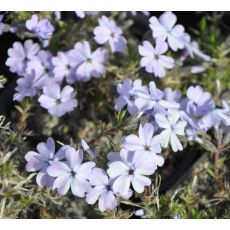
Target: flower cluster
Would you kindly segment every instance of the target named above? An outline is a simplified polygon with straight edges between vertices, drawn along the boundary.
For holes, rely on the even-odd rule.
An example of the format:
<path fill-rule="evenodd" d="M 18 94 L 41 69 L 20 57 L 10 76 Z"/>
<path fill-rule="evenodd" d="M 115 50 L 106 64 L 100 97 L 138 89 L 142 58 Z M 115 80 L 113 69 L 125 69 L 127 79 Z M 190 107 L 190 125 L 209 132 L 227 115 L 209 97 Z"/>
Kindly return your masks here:
<path fill-rule="evenodd" d="M 118 152 L 108 152 L 106 166 L 102 168 L 98 157 L 97 149 L 93 149 L 82 139 L 77 150 L 69 145 L 64 145 L 56 150 L 54 141 L 50 136 L 46 142 L 38 143 L 36 151 L 29 151 L 25 157 L 27 162 L 26 167 L 27 172 L 37 172 L 36 181 L 39 187 L 55 190 L 63 196 L 69 194 L 85 199 L 88 204 L 93 205 L 97 202 L 99 209 L 103 212 L 108 209 L 115 209 L 122 199 L 130 199 L 133 194 L 141 193 L 152 184 L 151 177 L 159 167 L 163 166 L 165 161 L 163 152 L 164 148 L 171 148 L 173 152 L 182 151 L 184 143 L 188 141 L 202 142 L 201 134 L 217 127 L 228 133 L 230 129 L 230 105 L 223 100 L 221 106 L 215 103 L 210 93 L 198 85 L 192 85 L 187 88 L 186 92 L 168 87 L 162 90 L 158 88 L 154 80 L 143 84 L 141 79 L 123 78 L 123 82 L 118 82 L 117 89 L 118 96 L 115 101 L 115 110 L 119 111 L 126 108 L 131 116 L 144 117 L 147 122 L 138 124 L 138 133 L 129 133 L 120 140 Z M 8 51 L 8 57 L 5 63 L 11 72 L 18 75 L 17 84 L 15 88 L 14 100 L 20 102 L 29 97 L 35 97 L 41 107 L 47 110 L 50 115 L 60 117 L 69 112 L 73 111 L 78 105 L 80 100 L 76 98 L 77 93 L 75 89 L 77 84 L 85 86 L 92 78 L 104 80 L 106 73 L 110 74 L 117 63 L 126 65 L 126 60 L 134 58 L 133 66 L 127 66 L 128 72 L 134 65 L 134 73 L 141 77 L 138 65 L 157 78 L 163 78 L 174 68 L 182 66 L 188 57 L 193 58 L 197 56 L 202 63 L 192 67 L 190 72 L 197 73 L 205 71 L 205 62 L 213 60 L 200 50 L 198 45 L 178 22 L 176 15 L 171 12 L 165 12 L 158 18 L 154 16 L 149 18 L 150 39 L 144 41 L 133 49 L 134 53 L 128 52 L 134 42 L 126 38 L 127 33 L 122 29 L 129 27 L 130 23 L 118 25 L 111 15 L 103 15 L 98 11 L 92 12 L 76 11 L 72 14 L 79 24 L 73 31 L 78 31 L 80 35 L 69 44 L 60 45 L 61 49 L 53 50 L 53 43 L 68 30 L 68 24 L 61 20 L 61 12 L 56 11 L 52 17 L 44 18 L 38 13 L 33 15 L 20 26 L 19 31 L 25 38 L 22 42 L 16 41 Z M 2 22 L 4 16 L 0 15 L 0 35 L 6 31 L 17 32 L 17 28 L 12 27 Z M 91 31 L 79 31 L 81 25 L 89 16 L 91 21 L 86 25 Z M 131 19 L 137 15 L 137 11 L 132 11 L 128 14 Z M 141 209 L 136 212 L 139 217 L 145 212 Z M 143 16 L 150 16 L 150 12 L 142 11 Z M 116 57 L 122 57 L 119 63 L 115 61 Z M 121 77 L 126 76 L 126 72 L 122 72 Z M 92 161 L 87 160 L 90 156 Z M 113 147 L 111 151 L 115 151 Z"/>
<path fill-rule="evenodd" d="M 31 19 L 27 20 L 26 23 L 26 28 L 30 31 L 34 33 L 39 37 L 43 39 L 48 40 L 52 37 L 54 30 L 54 28 L 48 19 L 43 19 L 39 20 L 39 17 L 35 14 L 33 15 L 32 15 Z"/>
<path fill-rule="evenodd" d="M 179 50 L 185 50 L 180 60 L 183 61 L 189 56 L 193 58 L 195 54 L 196 55 L 201 58 L 205 61 L 209 61 L 210 57 L 206 55 L 201 51 L 200 51 L 197 42 L 191 41 L 191 37 L 185 31 L 184 27 L 180 24 L 176 24 L 177 19 L 176 15 L 171 12 L 164 12 L 159 18 L 159 19 L 154 16 L 149 19 L 150 25 L 149 25 L 152 31 L 152 36 L 156 45 L 154 46 L 148 41 L 144 41 L 142 45 L 138 45 L 139 53 L 142 57 L 140 64 L 140 66 L 145 68 L 146 72 L 153 73 L 155 77 L 163 78 L 166 74 L 166 69 L 171 69 L 175 66 L 175 62 L 173 58 L 165 55 L 169 48 L 175 52 Z"/>
<path fill-rule="evenodd" d="M 14 96 L 14 100 L 23 101 L 25 97 L 30 97 L 39 96 L 38 101 L 43 108 L 47 109 L 50 114 L 58 117 L 74 110 L 78 103 L 74 98 L 76 94 L 71 86 L 76 82 L 86 82 L 93 78 L 98 78 L 106 72 L 105 64 L 109 57 L 107 49 L 100 47 L 92 50 L 89 41 L 78 41 L 73 48 L 64 52 L 60 50 L 55 56 L 48 50 L 42 49 L 40 45 L 31 40 L 27 40 L 23 43 L 19 42 L 14 42 L 13 47 L 8 50 L 8 58 L 5 63 L 9 68 L 11 72 L 15 73 L 21 77 L 17 81 L 16 92 Z M 112 52 L 124 52 L 127 43 L 126 39 L 122 36 L 122 29 L 116 25 L 115 21 L 109 19 L 104 15 L 99 20 L 99 25 L 94 30 L 94 40 L 100 45 L 108 42 Z M 39 19 L 38 15 L 34 14 L 31 18 L 26 21 L 25 28 L 33 33 L 44 41 L 49 41 L 54 32 L 54 28 L 48 19 Z M 82 18 L 87 14 L 93 15 L 97 15 L 99 12 L 78 12 L 77 15 Z M 63 84 L 68 84 L 63 86 Z"/>
<path fill-rule="evenodd" d="M 81 141 L 83 150 L 81 149 L 76 150 L 72 147 L 68 145 L 63 145 L 56 153 L 55 148 L 55 143 L 52 138 L 48 138 L 47 142 L 42 142 L 37 145 L 37 152 L 33 151 L 29 151 L 24 158 L 27 160 L 26 169 L 29 172 L 38 172 L 36 179 L 37 184 L 41 187 L 46 187 L 53 190 L 57 190 L 62 195 L 66 195 L 70 191 L 75 197 L 86 198 L 86 203 L 93 205 L 98 201 L 99 209 L 103 212 L 107 209 L 114 209 L 118 204 L 118 198 L 129 199 L 135 190 L 138 194 L 144 192 L 144 188 L 152 183 L 149 176 L 153 174 L 158 166 L 162 166 L 164 162 L 163 157 L 157 154 L 160 150 L 159 140 L 152 137 L 153 133 L 153 128 L 151 124 L 146 124 L 144 127 L 140 126 L 139 131 L 139 144 L 138 148 L 134 150 L 131 136 L 126 137 L 127 140 L 124 144 L 120 152 L 112 152 L 108 154 L 108 167 L 107 171 L 101 168 L 96 167 L 96 163 L 92 161 L 83 162 L 84 158 L 84 154 L 83 149 L 86 153 L 89 149 L 89 147 L 84 140 Z"/>
<path fill-rule="evenodd" d="M 182 98 L 182 92 L 178 89 L 174 91 L 170 88 L 166 88 L 162 91 L 156 87 L 155 82 L 151 81 L 148 86 L 143 86 L 140 80 L 135 80 L 133 83 L 131 79 L 127 78 L 123 83 L 118 84 L 117 89 L 120 96 L 116 99 L 115 109 L 120 110 L 126 106 L 128 111 L 131 115 L 138 114 L 147 116 L 155 131 L 162 141 L 160 146 L 167 148 L 170 142 L 170 144 L 174 152 L 184 149 L 180 141 L 180 137 L 184 137 L 191 140 L 201 141 L 198 134 L 201 132 L 205 132 L 213 127 L 220 127 L 224 129 L 230 125 L 230 114 L 229 105 L 223 100 L 221 108 L 217 108 L 212 98 L 210 93 L 204 91 L 199 85 L 195 86 L 190 86 L 187 90 L 186 97 Z M 139 143 L 137 139 L 132 136 L 134 145 L 134 149 L 137 148 L 135 144 Z"/>

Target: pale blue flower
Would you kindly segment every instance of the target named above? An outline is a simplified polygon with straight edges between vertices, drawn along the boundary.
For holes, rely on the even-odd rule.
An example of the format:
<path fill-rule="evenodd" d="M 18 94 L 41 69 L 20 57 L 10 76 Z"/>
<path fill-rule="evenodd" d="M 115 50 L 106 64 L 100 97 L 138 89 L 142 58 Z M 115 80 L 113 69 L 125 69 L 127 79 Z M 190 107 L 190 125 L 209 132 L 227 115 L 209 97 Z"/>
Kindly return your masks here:
<path fill-rule="evenodd" d="M 107 172 L 111 179 L 115 179 L 112 185 L 113 191 L 123 196 L 128 196 L 130 189 L 131 184 L 136 192 L 140 193 L 144 192 L 144 188 L 151 185 L 151 180 L 147 176 L 152 175 L 155 171 L 157 167 L 155 162 L 150 154 L 145 153 L 136 151 L 134 152 L 127 151 L 126 149 L 122 149 L 120 153 L 121 161 L 115 161 L 109 164 L 109 168 Z"/>
<path fill-rule="evenodd" d="M 184 136 L 185 134 L 185 128 L 187 124 L 185 121 L 181 120 L 180 119 L 180 113 L 177 111 L 174 110 L 167 113 L 169 114 L 166 116 L 162 114 L 156 114 L 155 116 L 155 120 L 159 127 L 164 130 L 160 133 L 160 134 L 162 141 L 162 146 L 166 148 L 168 147 L 169 141 L 174 152 L 176 152 L 179 150 L 181 151 L 183 148 L 177 136 Z"/>
<path fill-rule="evenodd" d="M 157 39 L 155 47 L 148 41 L 143 41 L 143 45 L 139 45 L 138 48 L 140 55 L 143 56 L 140 63 L 140 66 L 145 68 L 145 70 L 149 73 L 154 73 L 155 77 L 163 78 L 166 74 L 166 70 L 164 69 L 172 69 L 174 66 L 174 62 L 173 58 L 165 55 L 163 54 L 168 51 L 168 46 L 166 42 Z"/>
<path fill-rule="evenodd" d="M 56 189 L 61 195 L 65 195 L 69 190 L 71 187 L 71 191 L 74 195 L 82 198 L 85 197 L 86 193 L 90 191 L 91 187 L 91 186 L 88 180 L 92 172 L 92 168 L 96 166 L 94 162 L 88 162 L 82 163 L 83 159 L 83 151 L 80 149 L 76 151 L 76 150 L 70 147 L 66 150 L 66 157 L 67 161 L 66 162 L 56 161 L 51 162 L 49 167 L 47 169 L 47 173 L 51 176 L 55 178 L 53 185 L 53 190 Z"/>
<path fill-rule="evenodd" d="M 98 44 L 102 44 L 109 43 L 110 47 L 112 52 L 124 52 L 126 47 L 127 40 L 123 37 L 123 33 L 121 28 L 116 25 L 115 21 L 112 20 L 105 16 L 103 16 L 97 21 L 99 22 L 99 26 L 97 26 L 94 30 L 94 35 L 95 35 L 94 39 Z"/>
<path fill-rule="evenodd" d="M 75 93 L 73 88 L 67 85 L 61 90 L 60 86 L 55 83 L 51 82 L 49 83 L 43 87 L 43 94 L 39 97 L 38 101 L 42 107 L 47 109 L 50 114 L 59 117 L 65 114 L 65 113 L 73 111 L 74 109 L 78 104 L 77 100 L 75 98 L 76 93 Z"/>
<path fill-rule="evenodd" d="M 179 49 L 183 49 L 184 47 L 183 37 L 184 35 L 184 28 L 182 25 L 176 24 L 177 19 L 176 15 L 171 12 L 164 12 L 158 19 L 154 16 L 150 18 L 150 28 L 151 28 L 153 32 L 153 36 L 155 39 L 159 39 L 163 41 L 167 40 L 167 42 L 169 46 L 173 51 L 177 51 Z"/>

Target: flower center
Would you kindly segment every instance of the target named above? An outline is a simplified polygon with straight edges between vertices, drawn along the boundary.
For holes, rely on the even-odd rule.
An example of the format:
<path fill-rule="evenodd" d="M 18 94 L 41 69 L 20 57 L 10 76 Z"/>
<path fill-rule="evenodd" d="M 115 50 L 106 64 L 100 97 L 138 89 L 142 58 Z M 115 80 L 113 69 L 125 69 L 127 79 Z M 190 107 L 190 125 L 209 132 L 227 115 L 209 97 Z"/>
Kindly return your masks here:
<path fill-rule="evenodd" d="M 154 55 L 154 60 L 159 60 L 159 55 L 155 54 Z"/>
<path fill-rule="evenodd" d="M 91 63 L 91 58 L 87 58 L 86 61 L 87 63 Z"/>
<path fill-rule="evenodd" d="M 61 99 L 59 98 L 55 101 L 56 105 L 62 104 L 61 103 Z"/>
<path fill-rule="evenodd" d="M 145 150 L 147 151 L 151 150 L 150 149 L 148 145 L 144 145 Z"/>
<path fill-rule="evenodd" d="M 76 174 L 73 170 L 72 172 L 71 170 L 70 175 L 74 177 Z"/>
<path fill-rule="evenodd" d="M 129 175 L 133 175 L 134 174 L 134 170 L 133 169 L 129 169 L 128 173 Z"/>

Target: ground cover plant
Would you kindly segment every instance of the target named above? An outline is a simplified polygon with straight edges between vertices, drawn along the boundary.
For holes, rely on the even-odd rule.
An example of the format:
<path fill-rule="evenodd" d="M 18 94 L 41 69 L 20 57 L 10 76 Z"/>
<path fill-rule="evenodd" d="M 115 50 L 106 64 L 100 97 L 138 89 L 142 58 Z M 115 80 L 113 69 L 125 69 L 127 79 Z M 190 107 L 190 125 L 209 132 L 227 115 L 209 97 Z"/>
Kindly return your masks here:
<path fill-rule="evenodd" d="M 230 144 L 230 100 L 229 87 L 230 65 L 229 12 L 190 12 L 185 14 L 195 19 L 193 23 L 184 17 L 184 12 L 149 12 L 145 11 L 115 12 L 78 11 L 72 12 L 56 12 L 1 12 L 0 17 L 0 48 L 1 52 L 0 77 L 0 218 L 230 218 L 229 156 Z"/>

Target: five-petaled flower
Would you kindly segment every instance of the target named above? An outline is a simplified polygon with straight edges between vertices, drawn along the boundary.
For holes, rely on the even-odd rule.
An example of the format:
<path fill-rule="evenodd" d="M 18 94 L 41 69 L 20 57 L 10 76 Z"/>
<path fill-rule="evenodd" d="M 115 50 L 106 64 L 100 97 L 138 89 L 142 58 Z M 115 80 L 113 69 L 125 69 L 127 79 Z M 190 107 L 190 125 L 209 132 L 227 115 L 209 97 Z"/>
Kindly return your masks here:
<path fill-rule="evenodd" d="M 124 148 L 125 148 L 130 151 L 138 151 L 138 152 L 151 154 L 156 164 L 156 165 L 161 166 L 164 164 L 164 158 L 161 156 L 157 154 L 161 152 L 161 142 L 160 137 L 159 135 L 153 136 L 154 134 L 154 128 L 152 124 L 148 123 L 147 123 L 143 125 L 145 126 L 140 125 L 139 128 L 139 136 L 132 134 L 124 138 L 124 142 L 123 144 Z"/>
<path fill-rule="evenodd" d="M 97 21 L 99 22 L 99 26 L 98 26 L 94 29 L 94 33 L 95 37 L 94 36 L 95 41 L 99 44 L 103 44 L 108 42 L 113 53 L 114 52 L 124 52 L 125 50 L 127 41 L 126 40 L 122 35 L 123 32 L 122 31 L 120 27 L 118 27 L 114 21 L 105 16 L 103 16 Z"/>
<path fill-rule="evenodd" d="M 171 12 L 164 12 L 159 18 L 159 20 L 154 16 L 150 18 L 150 28 L 152 29 L 154 38 L 157 39 L 164 41 L 167 40 L 169 46 L 173 51 L 177 51 L 179 49 L 183 49 L 184 47 L 183 37 L 184 35 L 184 27 L 181 25 L 175 25 L 177 20 L 177 19 L 176 15 Z"/>
<path fill-rule="evenodd" d="M 113 183 L 109 179 L 106 173 L 103 169 L 99 168 L 93 168 L 92 174 L 89 176 L 89 180 L 91 185 L 94 186 L 89 192 L 86 197 L 86 202 L 89 204 L 95 204 L 98 199 L 98 203 L 100 211 L 104 212 L 107 209 L 113 209 L 117 206 L 117 202 L 116 197 L 111 187 L 111 183 Z"/>
<path fill-rule="evenodd" d="M 71 188 L 72 193 L 76 196 L 81 197 L 85 197 L 86 193 L 90 191 L 91 187 L 91 186 L 88 180 L 92 172 L 92 168 L 96 166 L 94 162 L 88 162 L 82 163 L 83 159 L 83 151 L 80 149 L 76 151 L 76 150 L 70 147 L 66 149 L 66 153 L 65 153 L 67 161 L 65 162 L 59 161 L 55 161 L 51 162 L 51 164 L 47 169 L 48 174 L 53 177 L 55 178 L 52 189 L 57 189 L 57 190 L 61 195 L 65 195 L 69 190 Z"/>
<path fill-rule="evenodd" d="M 145 70 L 150 73 L 154 73 L 155 77 L 163 78 L 166 74 L 166 70 L 164 69 L 172 69 L 174 66 L 174 59 L 170 57 L 163 54 L 168 50 L 168 46 L 166 42 L 160 40 L 156 40 L 156 43 L 155 48 L 149 41 L 145 41 L 144 40 L 143 45 L 139 45 L 138 49 L 141 56 L 143 56 L 141 60 L 140 65 L 141 67 L 145 67 Z"/>
<path fill-rule="evenodd" d="M 75 99 L 74 98 L 76 93 L 75 93 L 73 88 L 67 85 L 61 90 L 59 85 L 53 82 L 49 82 L 48 84 L 43 87 L 43 93 L 39 98 L 38 100 L 42 107 L 48 109 L 48 112 L 52 115 L 59 117 L 65 114 L 65 113 L 73 111 L 74 109 L 78 104 L 77 100 Z"/>
<path fill-rule="evenodd" d="M 177 111 L 170 111 L 169 110 L 168 115 L 158 114 L 156 114 L 155 117 L 156 122 L 161 129 L 163 129 L 163 130 L 160 134 L 160 136 L 162 140 L 162 146 L 164 147 L 168 147 L 169 140 L 174 153 L 175 151 L 176 153 L 179 149 L 181 151 L 183 148 L 177 136 L 177 135 L 181 136 L 185 135 L 185 132 L 184 131 L 187 124 L 188 123 L 180 119 L 180 113 Z"/>
<path fill-rule="evenodd" d="M 136 192 L 141 193 L 144 191 L 145 186 L 149 186 L 151 184 L 151 180 L 146 176 L 152 175 L 157 168 L 156 164 L 154 160 L 150 154 L 137 151 L 133 152 L 129 151 L 125 149 L 121 149 L 120 154 L 121 160 L 115 161 L 109 164 L 109 168 L 107 172 L 111 179 L 115 179 L 114 180 L 112 187 L 114 191 L 122 196 L 127 197 L 130 191 L 130 187 L 132 183 L 133 188 Z"/>

